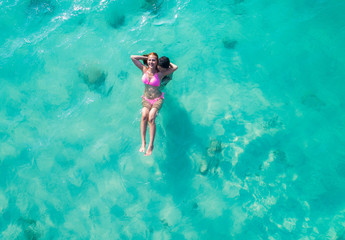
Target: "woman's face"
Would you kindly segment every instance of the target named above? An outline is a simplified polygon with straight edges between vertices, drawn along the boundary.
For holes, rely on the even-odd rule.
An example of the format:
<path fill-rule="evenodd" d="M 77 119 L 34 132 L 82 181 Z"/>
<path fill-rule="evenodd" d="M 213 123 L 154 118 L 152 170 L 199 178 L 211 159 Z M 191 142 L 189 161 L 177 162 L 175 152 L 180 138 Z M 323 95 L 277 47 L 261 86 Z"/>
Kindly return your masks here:
<path fill-rule="evenodd" d="M 154 55 L 150 55 L 147 60 L 147 63 L 149 67 L 154 69 L 156 68 L 158 63 L 157 59 Z"/>

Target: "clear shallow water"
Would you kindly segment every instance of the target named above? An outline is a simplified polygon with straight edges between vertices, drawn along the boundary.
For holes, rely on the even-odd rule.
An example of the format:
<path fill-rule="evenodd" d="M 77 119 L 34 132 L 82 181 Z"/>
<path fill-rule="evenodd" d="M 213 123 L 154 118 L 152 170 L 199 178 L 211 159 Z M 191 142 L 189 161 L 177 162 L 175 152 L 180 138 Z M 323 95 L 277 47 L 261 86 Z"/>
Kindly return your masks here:
<path fill-rule="evenodd" d="M 345 69 L 343 41 L 345 37 L 344 3 L 337 1 L 281 1 L 277 3 L 265 1 L 68 1 L 0 1 L 0 85 L 0 239 L 342 239 L 345 235 L 345 200 L 344 100 L 343 96 Z M 180 67 L 166 88 L 165 102 L 157 120 L 157 137 L 153 156 L 145 158 L 139 153 L 140 99 L 143 89 L 138 69 L 131 62 L 129 55 L 152 52 L 168 56 Z M 85 79 L 97 79 L 101 82 L 86 84 Z"/>

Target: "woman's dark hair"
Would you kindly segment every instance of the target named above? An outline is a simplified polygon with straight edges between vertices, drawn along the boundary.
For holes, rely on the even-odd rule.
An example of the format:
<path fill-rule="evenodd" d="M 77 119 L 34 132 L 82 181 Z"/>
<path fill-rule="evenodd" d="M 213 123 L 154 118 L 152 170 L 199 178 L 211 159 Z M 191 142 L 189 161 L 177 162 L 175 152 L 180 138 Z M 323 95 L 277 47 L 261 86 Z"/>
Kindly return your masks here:
<path fill-rule="evenodd" d="M 143 61 L 144 65 L 148 66 L 147 65 L 147 60 L 145 58 Z M 143 54 L 142 56 L 148 57 L 148 54 Z"/>
<path fill-rule="evenodd" d="M 169 68 L 170 64 L 170 61 L 168 57 L 162 56 L 164 57 L 159 58 L 158 65 L 161 67 L 165 68 Z"/>

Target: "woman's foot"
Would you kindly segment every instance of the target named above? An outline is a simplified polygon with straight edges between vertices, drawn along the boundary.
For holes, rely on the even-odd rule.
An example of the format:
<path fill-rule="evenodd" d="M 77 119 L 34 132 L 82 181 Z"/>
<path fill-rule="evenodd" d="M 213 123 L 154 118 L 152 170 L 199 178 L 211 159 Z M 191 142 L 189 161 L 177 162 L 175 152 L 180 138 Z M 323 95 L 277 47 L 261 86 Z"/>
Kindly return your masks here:
<path fill-rule="evenodd" d="M 145 144 L 142 144 L 140 150 L 139 148 L 139 152 L 145 152 Z"/>
<path fill-rule="evenodd" d="M 145 154 L 145 156 L 150 156 L 151 155 L 153 150 L 153 146 L 149 146 Z"/>

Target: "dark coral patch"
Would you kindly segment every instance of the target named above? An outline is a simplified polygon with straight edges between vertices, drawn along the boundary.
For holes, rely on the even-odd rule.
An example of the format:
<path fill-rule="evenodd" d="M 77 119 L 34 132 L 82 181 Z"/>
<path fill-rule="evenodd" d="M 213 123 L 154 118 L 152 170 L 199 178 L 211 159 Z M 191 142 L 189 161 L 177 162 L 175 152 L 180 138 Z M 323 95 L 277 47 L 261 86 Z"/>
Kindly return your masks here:
<path fill-rule="evenodd" d="M 313 94 L 308 94 L 310 95 L 306 95 L 301 98 L 301 103 L 306 106 L 315 110 L 319 110 L 326 105 L 326 104 L 315 95 Z"/>
<path fill-rule="evenodd" d="M 109 26 L 110 26 L 115 29 L 117 29 L 124 25 L 126 19 L 124 13 L 120 10 L 119 9 L 117 5 L 112 5 L 114 6 L 110 6 L 106 13 L 105 18 L 105 19 Z"/>
<path fill-rule="evenodd" d="M 123 15 L 113 15 L 112 17 L 108 17 L 107 22 L 112 28 L 117 29 L 124 25 L 125 23 L 125 16 Z"/>
<path fill-rule="evenodd" d="M 98 88 L 103 85 L 107 77 L 107 73 L 96 66 L 83 65 L 79 70 L 79 75 L 92 91 Z"/>
<path fill-rule="evenodd" d="M 236 46 L 238 42 L 235 40 L 227 39 L 223 39 L 223 46 L 228 49 L 234 49 Z"/>

